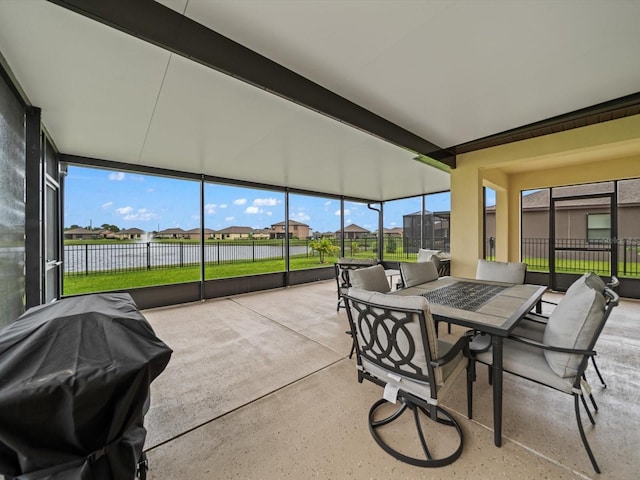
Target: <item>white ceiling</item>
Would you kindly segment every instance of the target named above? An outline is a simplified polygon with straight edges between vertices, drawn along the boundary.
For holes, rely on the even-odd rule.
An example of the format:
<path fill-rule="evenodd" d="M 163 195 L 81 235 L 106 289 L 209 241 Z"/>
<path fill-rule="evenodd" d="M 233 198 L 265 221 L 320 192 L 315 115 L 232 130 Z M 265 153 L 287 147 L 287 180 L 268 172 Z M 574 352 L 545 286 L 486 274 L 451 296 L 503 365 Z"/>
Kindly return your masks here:
<path fill-rule="evenodd" d="M 640 92 L 640 27 L 640 1 L 524 1 L 314 0 L 262 1 L 162 0 L 165 5 L 296 72 L 425 139 L 446 148 L 631 94 Z M 449 189 L 448 174 L 415 161 L 411 152 L 301 106 L 43 0 L 1 0 L 0 5 L 0 51 L 31 103 L 42 109 L 43 122 L 62 153 L 374 200 L 384 200 Z"/>

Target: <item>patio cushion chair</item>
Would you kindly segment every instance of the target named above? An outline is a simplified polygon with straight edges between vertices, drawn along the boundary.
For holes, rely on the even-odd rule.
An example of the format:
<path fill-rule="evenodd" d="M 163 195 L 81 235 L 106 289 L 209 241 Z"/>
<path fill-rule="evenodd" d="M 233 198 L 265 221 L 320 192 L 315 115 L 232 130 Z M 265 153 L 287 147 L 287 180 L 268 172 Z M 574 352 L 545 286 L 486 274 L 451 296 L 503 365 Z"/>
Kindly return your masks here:
<path fill-rule="evenodd" d="M 590 388 L 584 378 L 584 374 L 589 358 L 596 354 L 594 348 L 598 338 L 613 308 L 618 305 L 619 297 L 613 290 L 606 286 L 602 293 L 597 289 L 588 286 L 584 288 L 576 288 L 568 292 L 549 317 L 543 331 L 541 342 L 519 336 L 512 335 L 504 340 L 503 351 L 503 370 L 507 372 L 573 396 L 575 413 L 581 439 L 595 471 L 601 472 L 589 445 L 580 416 L 580 401 L 585 408 L 590 421 L 595 426 L 594 420 L 584 398 L 584 392 L 589 392 Z M 493 357 L 490 350 L 475 354 L 476 361 L 491 366 Z"/>
<path fill-rule="evenodd" d="M 479 259 L 477 263 L 476 278 L 478 280 L 494 281 L 499 282 L 517 284 L 524 284 L 527 266 L 527 264 L 522 262 L 512 262 L 490 261 L 483 259 Z M 484 334 L 476 334 L 472 340 L 470 347 L 474 352 L 482 351 L 488 349 L 491 343 L 491 339 L 490 335 Z M 489 376 L 492 372 L 489 368 Z"/>
<path fill-rule="evenodd" d="M 412 287 L 418 285 L 436 280 L 439 278 L 437 268 L 434 262 L 428 260 L 414 263 L 408 262 L 401 262 L 399 266 L 401 277 L 401 282 L 404 288 Z M 438 334 L 440 322 L 436 321 L 436 334 Z M 451 323 L 447 324 L 449 335 L 451 332 Z"/>
<path fill-rule="evenodd" d="M 345 257 L 339 257 L 337 262 L 334 264 L 335 272 L 335 276 L 337 284 L 337 294 L 338 298 L 337 303 L 337 312 L 341 308 L 346 308 L 342 299 L 343 294 L 347 291 L 350 285 L 349 274 L 350 271 L 355 269 L 364 268 L 375 265 L 379 263 L 377 259 L 360 259 Z"/>
<path fill-rule="evenodd" d="M 468 336 L 436 338 L 435 327 L 427 299 L 420 296 L 397 296 L 350 288 L 346 296 L 347 311 L 356 346 L 358 381 L 368 380 L 384 388 L 383 398 L 375 402 L 370 409 L 368 419 L 370 433 L 381 448 L 398 460 L 420 467 L 438 467 L 452 463 L 460 456 L 463 446 L 463 431 L 452 415 L 443 408 L 440 402 L 446 396 L 457 377 L 466 367 L 468 417 L 472 417 L 472 393 L 470 361 L 467 348 Z M 413 412 L 417 438 L 415 442 L 408 438 L 402 422 L 391 425 L 407 411 Z"/>
<path fill-rule="evenodd" d="M 522 262 L 510 262 L 490 261 L 483 259 L 479 259 L 477 264 L 476 279 L 516 284 L 523 284 L 525 279 L 527 264 Z"/>
<path fill-rule="evenodd" d="M 361 289 L 374 292 L 386 293 L 390 292 L 391 289 L 382 265 L 374 265 L 372 266 L 355 269 L 348 271 L 349 284 L 347 289 L 352 286 Z M 356 347 L 354 338 L 350 352 L 349 357 L 351 359 Z M 346 333 L 353 337 L 353 330 L 350 328 Z"/>
<path fill-rule="evenodd" d="M 513 333 L 516 335 L 538 341 L 541 341 L 542 336 L 549 317 L 540 311 L 532 312 L 527 314 L 523 321 L 519 323 Z M 593 272 L 587 272 L 572 284 L 567 291 L 569 294 L 575 290 L 587 288 L 593 288 L 604 294 L 605 286 L 614 289 L 619 285 L 618 277 L 612 276 L 610 281 L 606 284 L 599 276 Z M 597 365 L 595 355 L 591 357 L 592 364 L 601 383 L 604 388 L 608 387 Z M 593 395 L 589 394 L 590 398 L 596 412 L 598 408 Z M 542 303 L 556 307 L 557 303 L 544 299 Z"/>

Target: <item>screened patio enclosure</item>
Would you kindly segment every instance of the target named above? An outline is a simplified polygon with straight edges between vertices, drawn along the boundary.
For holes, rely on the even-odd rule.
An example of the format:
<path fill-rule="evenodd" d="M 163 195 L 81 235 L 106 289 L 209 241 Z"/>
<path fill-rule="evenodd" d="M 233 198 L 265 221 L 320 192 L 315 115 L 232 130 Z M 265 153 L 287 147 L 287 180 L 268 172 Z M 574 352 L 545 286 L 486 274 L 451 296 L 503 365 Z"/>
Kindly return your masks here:
<path fill-rule="evenodd" d="M 3 211 L 12 212 L 3 222 L 3 289 L 16 294 L 16 304 L 35 305 L 58 297 L 63 254 L 61 189 L 65 187 L 61 164 L 81 165 L 278 190 L 285 195 L 314 195 L 380 205 L 400 199 L 451 190 L 451 238 L 452 274 L 470 276 L 474 262 L 482 254 L 481 191 L 484 184 L 497 188 L 497 259 L 516 259 L 520 257 L 517 199 L 521 190 L 596 181 L 640 177 L 639 156 L 640 66 L 635 60 L 640 34 L 636 26 L 640 5 L 634 2 L 557 3 L 553 9 L 531 2 L 404 2 L 400 4 L 337 2 L 259 2 L 37 0 L 0 2 L 3 172 L 12 172 L 12 189 L 2 189 Z M 142 306 L 180 302 L 316 280 L 320 270 L 291 270 L 285 267 L 282 272 L 239 279 L 189 282 L 131 292 Z M 544 35 L 531 26 L 545 25 Z"/>

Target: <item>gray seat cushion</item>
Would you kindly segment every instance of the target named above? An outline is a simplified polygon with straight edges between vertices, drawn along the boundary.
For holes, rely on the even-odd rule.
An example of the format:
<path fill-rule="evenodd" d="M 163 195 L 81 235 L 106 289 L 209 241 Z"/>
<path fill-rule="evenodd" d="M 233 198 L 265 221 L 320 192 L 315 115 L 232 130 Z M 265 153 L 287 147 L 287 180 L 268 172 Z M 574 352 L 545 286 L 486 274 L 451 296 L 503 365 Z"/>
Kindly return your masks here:
<path fill-rule="evenodd" d="M 349 274 L 350 282 L 352 287 L 364 290 L 376 292 L 387 293 L 390 291 L 390 286 L 385 273 L 384 268 L 380 265 L 374 265 L 374 266 L 352 270 Z"/>
<path fill-rule="evenodd" d="M 434 263 L 430 261 L 426 262 L 413 263 L 405 262 L 400 263 L 401 276 L 404 283 L 404 287 L 410 287 L 429 282 L 438 279 L 439 275 L 436 267 Z"/>
<path fill-rule="evenodd" d="M 479 259 L 477 265 L 476 279 L 517 284 L 523 284 L 525 279 L 527 264 L 520 262 L 506 262 L 488 261 L 483 259 Z"/>
<path fill-rule="evenodd" d="M 603 294 L 592 288 L 579 288 L 567 293 L 554 310 L 548 320 L 543 337 L 543 343 L 552 346 L 577 349 L 588 349 L 594 335 L 604 318 L 605 310 L 605 299 Z M 544 350 L 544 354 L 551 369 L 558 375 L 565 378 L 575 376 L 583 356 L 579 355 Z"/>
<path fill-rule="evenodd" d="M 503 345 L 503 370 L 538 382 L 569 394 L 572 392 L 572 379 L 563 378 L 557 375 L 551 368 L 546 359 L 542 349 L 526 345 L 506 338 Z M 493 354 L 491 349 L 489 351 L 477 354 L 476 358 L 479 362 L 491 365 L 493 361 Z"/>

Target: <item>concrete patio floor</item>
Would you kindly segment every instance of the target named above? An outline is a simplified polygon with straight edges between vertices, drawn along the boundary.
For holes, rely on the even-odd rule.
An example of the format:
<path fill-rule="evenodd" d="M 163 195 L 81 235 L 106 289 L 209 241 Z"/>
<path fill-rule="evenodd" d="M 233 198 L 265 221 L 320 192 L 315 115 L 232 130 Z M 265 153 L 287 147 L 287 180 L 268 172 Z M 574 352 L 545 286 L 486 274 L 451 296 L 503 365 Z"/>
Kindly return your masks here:
<path fill-rule="evenodd" d="M 148 434 L 145 448 L 149 459 L 149 479 L 424 479 L 454 478 L 585 479 L 636 479 L 640 470 L 640 406 L 637 401 L 640 390 L 640 301 L 625 300 L 614 310 L 597 346 L 598 364 L 608 385 L 604 390 L 592 370 L 589 379 L 600 408 L 593 428 L 584 417 L 586 433 L 602 470 L 600 476 L 594 472 L 579 437 L 571 397 L 506 374 L 504 386 L 503 447 L 493 445 L 491 394 L 484 367 L 478 365 L 478 379 L 474 387 L 474 420 L 467 420 L 464 374 L 458 378 L 453 392 L 444 400 L 444 406 L 458 418 L 464 432 L 464 449 L 460 458 L 450 466 L 433 469 L 414 467 L 395 460 L 379 447 L 368 432 L 367 417 L 370 406 L 383 395 L 381 388 L 368 382 L 359 385 L 356 378 L 355 359 L 349 359 L 350 339 L 345 333 L 348 319 L 343 309 L 336 313 L 336 288 L 334 280 L 306 285 L 231 297 L 224 299 L 143 311 L 160 338 L 175 350 L 170 364 L 152 385 L 151 407 L 145 418 Z M 559 298 L 559 294 L 546 294 L 550 298 Z"/>

